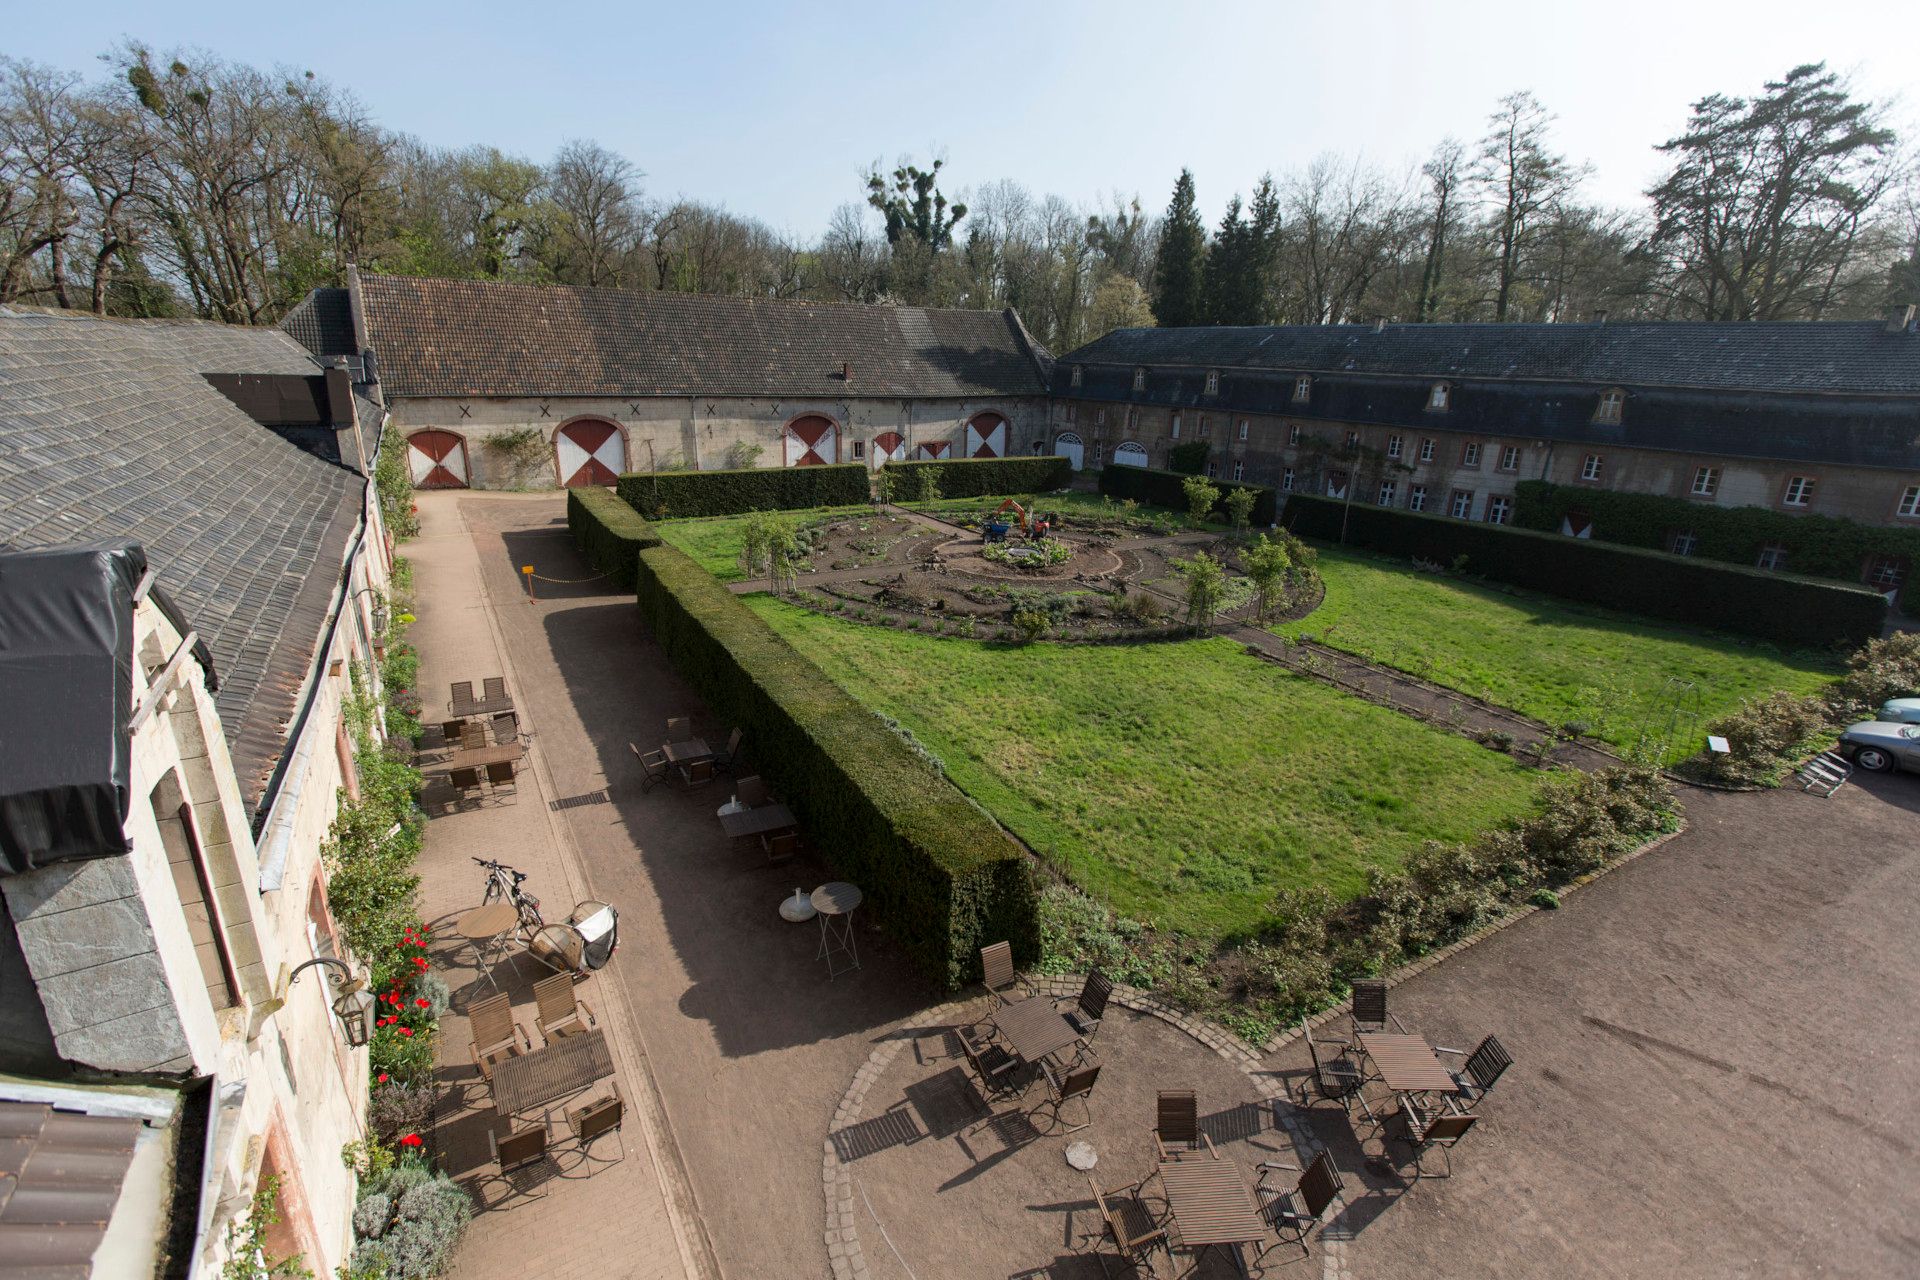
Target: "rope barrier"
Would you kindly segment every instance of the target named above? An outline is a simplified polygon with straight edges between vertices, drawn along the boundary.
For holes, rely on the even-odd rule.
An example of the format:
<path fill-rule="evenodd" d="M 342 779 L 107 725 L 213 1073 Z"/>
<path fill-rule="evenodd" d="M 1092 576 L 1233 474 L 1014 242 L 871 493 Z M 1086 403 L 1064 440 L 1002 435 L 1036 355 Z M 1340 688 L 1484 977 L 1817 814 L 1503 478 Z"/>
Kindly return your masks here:
<path fill-rule="evenodd" d="M 579 579 L 552 579 L 536 573 L 533 565 L 520 565 L 520 571 L 525 579 L 526 597 L 529 604 L 535 603 L 538 598 L 533 585 L 536 580 L 543 581 L 558 585 L 574 585 L 594 581 L 607 576 L 603 573 Z"/>

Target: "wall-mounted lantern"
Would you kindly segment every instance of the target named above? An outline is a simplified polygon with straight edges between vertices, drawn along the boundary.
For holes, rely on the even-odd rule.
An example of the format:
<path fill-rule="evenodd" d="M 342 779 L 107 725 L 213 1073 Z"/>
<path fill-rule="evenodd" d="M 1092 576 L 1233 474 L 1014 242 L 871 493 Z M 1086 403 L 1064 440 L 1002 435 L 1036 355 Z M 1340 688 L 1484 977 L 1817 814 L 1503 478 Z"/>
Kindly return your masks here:
<path fill-rule="evenodd" d="M 346 962 L 330 957 L 318 957 L 302 964 L 294 969 L 288 980 L 288 991 L 303 971 L 316 965 L 327 967 L 327 981 L 336 994 L 331 1004 L 332 1010 L 341 1023 L 348 1046 L 356 1048 L 366 1045 L 370 1039 L 376 1002 L 362 979 L 355 977 Z"/>

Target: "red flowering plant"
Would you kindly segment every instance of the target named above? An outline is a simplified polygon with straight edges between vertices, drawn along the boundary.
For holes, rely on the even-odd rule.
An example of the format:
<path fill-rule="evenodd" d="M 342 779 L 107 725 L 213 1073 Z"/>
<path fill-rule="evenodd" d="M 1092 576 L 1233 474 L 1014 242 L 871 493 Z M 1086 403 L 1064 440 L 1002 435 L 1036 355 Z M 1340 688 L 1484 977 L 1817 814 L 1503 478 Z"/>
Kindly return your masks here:
<path fill-rule="evenodd" d="M 420 1087 L 431 1082 L 438 1016 L 445 1006 L 448 989 L 432 972 L 429 956 L 430 934 L 416 919 L 403 925 L 401 935 L 375 967 L 375 996 L 379 1012 L 372 1041 L 372 1070 L 384 1086 Z"/>

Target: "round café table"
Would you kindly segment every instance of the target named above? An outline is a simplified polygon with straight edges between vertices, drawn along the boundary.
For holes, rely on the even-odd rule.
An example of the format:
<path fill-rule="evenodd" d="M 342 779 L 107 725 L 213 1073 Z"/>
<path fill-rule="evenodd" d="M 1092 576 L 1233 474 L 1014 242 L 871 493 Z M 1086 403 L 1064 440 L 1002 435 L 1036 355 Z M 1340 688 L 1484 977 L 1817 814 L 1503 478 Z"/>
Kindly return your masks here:
<path fill-rule="evenodd" d="M 474 945 L 483 976 L 499 990 L 499 985 L 492 973 L 492 968 L 504 946 L 504 939 L 518 925 L 518 910 L 512 903 L 497 902 L 472 909 L 464 914 L 455 922 L 455 931 Z"/>
<path fill-rule="evenodd" d="M 829 882 L 813 890 L 810 900 L 821 921 L 821 943 L 815 959 L 827 960 L 830 979 L 859 967 L 852 915 L 863 899 L 861 892 L 855 885 L 844 882 Z"/>

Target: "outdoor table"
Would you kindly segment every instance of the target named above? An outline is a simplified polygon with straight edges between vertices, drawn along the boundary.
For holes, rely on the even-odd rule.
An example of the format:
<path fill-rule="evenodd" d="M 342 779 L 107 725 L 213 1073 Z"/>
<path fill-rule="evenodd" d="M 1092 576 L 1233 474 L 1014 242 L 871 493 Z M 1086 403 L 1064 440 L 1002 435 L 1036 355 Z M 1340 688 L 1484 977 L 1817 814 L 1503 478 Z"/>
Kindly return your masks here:
<path fill-rule="evenodd" d="M 730 838 L 736 839 L 787 830 L 797 827 L 797 821 L 785 805 L 777 803 L 732 813 L 722 813 L 719 818 L 725 834 Z"/>
<path fill-rule="evenodd" d="M 513 702 L 511 696 L 503 696 L 498 698 L 479 698 L 452 700 L 449 705 L 452 719 L 464 719 L 485 715 L 489 715 L 513 710 Z"/>
<path fill-rule="evenodd" d="M 830 979 L 859 967 L 853 928 L 852 914 L 862 900 L 861 891 L 853 884 L 842 882 L 829 882 L 813 890 L 810 900 L 820 918 L 822 934 L 816 960 L 825 959 L 829 966 Z M 849 962 L 840 966 L 835 958 L 844 954 Z"/>
<path fill-rule="evenodd" d="M 424 773 L 443 773 L 462 768 L 483 768 L 489 765 L 521 760 L 525 750 L 523 744 L 512 742 L 481 747 L 455 750 L 443 760 L 419 765 Z"/>
<path fill-rule="evenodd" d="M 1245 1265 L 1238 1246 L 1263 1240 L 1268 1232 L 1265 1221 L 1238 1165 L 1229 1159 L 1162 1160 L 1157 1167 L 1182 1248 L 1196 1250 L 1196 1265 L 1209 1247 L 1226 1246 L 1243 1272 Z"/>
<path fill-rule="evenodd" d="M 495 1067 L 491 1086 L 497 1110 L 504 1114 L 517 1114 L 584 1090 L 614 1071 L 604 1032 L 595 1030 L 556 1038 L 539 1050 L 500 1061 Z"/>
<path fill-rule="evenodd" d="M 682 742 L 665 744 L 664 750 L 669 763 L 676 765 L 712 758 L 714 754 L 702 738 L 693 738 Z"/>
<path fill-rule="evenodd" d="M 1006 1039 L 1016 1056 L 1028 1064 L 1034 1064 L 1080 1040 L 1079 1033 L 1048 999 L 1028 998 L 998 1009 L 993 1018 L 996 1027 Z"/>
<path fill-rule="evenodd" d="M 455 932 L 474 944 L 484 978 L 499 987 L 491 972 L 492 964 L 498 958 L 497 954 L 490 959 L 489 952 L 504 950 L 504 937 L 518 925 L 518 910 L 511 902 L 497 902 L 472 909 L 464 914 L 455 922 Z"/>
<path fill-rule="evenodd" d="M 1375 1064 L 1380 1078 L 1389 1090 L 1398 1093 L 1419 1093 L 1432 1091 L 1457 1092 L 1457 1083 L 1422 1035 L 1379 1032 L 1360 1032 L 1358 1038 L 1362 1051 Z"/>

